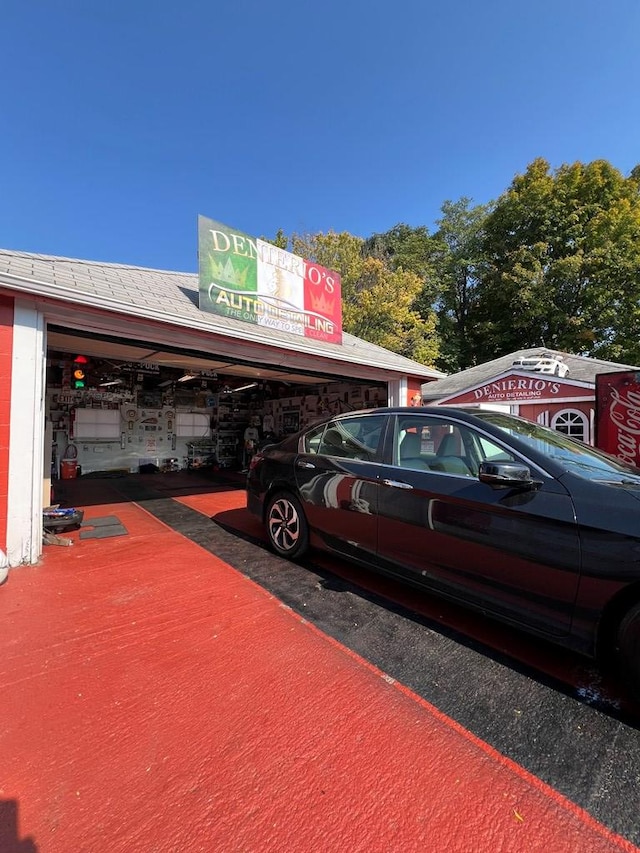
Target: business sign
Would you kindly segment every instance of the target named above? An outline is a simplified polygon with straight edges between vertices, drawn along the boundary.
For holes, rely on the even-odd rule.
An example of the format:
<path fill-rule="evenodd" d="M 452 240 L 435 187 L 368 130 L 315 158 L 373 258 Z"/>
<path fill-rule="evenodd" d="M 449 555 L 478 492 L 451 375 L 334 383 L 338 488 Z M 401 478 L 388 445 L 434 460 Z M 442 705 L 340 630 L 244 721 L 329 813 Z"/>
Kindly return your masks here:
<path fill-rule="evenodd" d="M 327 342 L 342 343 L 341 283 L 339 274 L 261 240 L 199 215 L 198 221 L 199 241 L 199 306 L 201 310 L 286 332 Z"/>
<path fill-rule="evenodd" d="M 636 371 L 623 371 L 605 374 L 597 374 L 596 379 L 596 421 L 595 442 L 597 447 L 615 456 L 622 461 L 640 467 L 640 373 Z"/>
<path fill-rule="evenodd" d="M 466 403 L 516 403 L 533 402 L 541 400 L 563 399 L 588 396 L 592 393 L 590 388 L 552 379 L 543 379 L 538 373 L 531 376 L 524 376 L 519 373 L 503 376 L 460 394 L 439 402 L 443 402 L 459 404 Z"/>

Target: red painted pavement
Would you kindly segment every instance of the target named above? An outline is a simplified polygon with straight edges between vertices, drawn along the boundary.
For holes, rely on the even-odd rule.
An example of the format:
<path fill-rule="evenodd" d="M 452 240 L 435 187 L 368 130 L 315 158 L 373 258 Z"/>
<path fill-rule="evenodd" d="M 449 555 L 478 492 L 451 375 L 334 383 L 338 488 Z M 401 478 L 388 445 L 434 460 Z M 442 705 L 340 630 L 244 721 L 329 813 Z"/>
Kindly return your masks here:
<path fill-rule="evenodd" d="M 87 506 L 86 518 L 116 514 L 131 533 L 126 537 L 79 541 L 70 548 L 48 546 L 41 566 L 15 569 L 0 592 L 0 679 L 2 702 L 0 725 L 0 801 L 17 804 L 19 841 L 32 840 L 39 853 L 110 853 L 327 851 L 552 851 L 636 851 L 526 771 L 504 758 L 423 701 L 310 626 L 245 577 L 132 504 L 121 503 L 114 501 Z M 209 514 L 238 506 L 245 498 L 239 491 L 181 499 Z"/>

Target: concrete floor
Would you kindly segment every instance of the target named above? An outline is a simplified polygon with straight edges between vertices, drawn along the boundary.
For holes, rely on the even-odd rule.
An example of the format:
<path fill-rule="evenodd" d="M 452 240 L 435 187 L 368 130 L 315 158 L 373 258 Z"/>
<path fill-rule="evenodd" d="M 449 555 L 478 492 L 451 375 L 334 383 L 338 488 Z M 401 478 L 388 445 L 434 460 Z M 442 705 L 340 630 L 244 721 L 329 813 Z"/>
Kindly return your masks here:
<path fill-rule="evenodd" d="M 81 531 L 70 532 L 71 547 L 47 546 L 40 565 L 13 570 L 0 592 L 0 680 L 2 703 L 0 726 L 0 853 L 169 853 L 264 853 L 432 851 L 632 851 L 634 847 L 515 763 L 506 758 L 411 691 L 317 629 L 227 563 L 164 523 L 126 495 L 117 481 L 91 480 L 70 486 L 75 505 L 85 508 L 85 521 L 116 515 L 128 533 L 106 538 L 81 538 Z M 175 477 L 162 498 L 210 516 L 244 507 L 243 491 Z M 239 554 L 246 545 L 238 538 L 231 545 Z"/>

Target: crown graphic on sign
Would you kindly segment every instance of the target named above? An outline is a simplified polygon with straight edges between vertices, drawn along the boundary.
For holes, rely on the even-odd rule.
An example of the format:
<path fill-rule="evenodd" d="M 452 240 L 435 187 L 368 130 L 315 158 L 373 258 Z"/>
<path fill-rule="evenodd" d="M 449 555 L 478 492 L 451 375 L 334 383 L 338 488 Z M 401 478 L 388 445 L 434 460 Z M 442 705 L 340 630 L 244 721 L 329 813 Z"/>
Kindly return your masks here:
<path fill-rule="evenodd" d="M 333 310 L 334 300 L 326 297 L 324 293 L 322 293 L 316 297 L 312 292 L 310 296 L 311 300 L 312 309 L 326 315 L 327 314 L 331 314 Z"/>
<path fill-rule="evenodd" d="M 243 288 L 246 287 L 247 277 L 249 269 L 247 265 L 239 269 L 235 267 L 230 258 L 228 258 L 223 262 L 218 262 L 215 258 L 211 257 L 211 269 L 214 278 L 223 280 L 227 283 L 239 286 Z"/>

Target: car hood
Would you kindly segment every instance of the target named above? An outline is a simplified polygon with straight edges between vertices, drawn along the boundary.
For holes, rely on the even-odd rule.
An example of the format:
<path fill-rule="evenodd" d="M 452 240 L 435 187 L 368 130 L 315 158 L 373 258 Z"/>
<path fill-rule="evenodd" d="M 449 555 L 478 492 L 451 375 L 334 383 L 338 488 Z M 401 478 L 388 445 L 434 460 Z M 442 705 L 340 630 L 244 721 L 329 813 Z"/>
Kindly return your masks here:
<path fill-rule="evenodd" d="M 594 488 L 600 495 L 599 500 L 606 503 L 607 498 L 601 489 L 606 489 L 609 494 L 614 493 L 625 503 L 629 500 L 635 502 L 640 500 L 640 476 L 631 474 L 628 479 L 623 476 L 618 479 L 607 479 L 585 478 L 575 472 L 564 472 L 566 473 L 557 479 L 564 484 L 572 494 L 583 492 L 589 492 Z"/>
<path fill-rule="evenodd" d="M 640 484 L 633 484 L 635 485 L 627 484 L 616 484 L 616 487 L 623 490 L 632 497 L 639 501 L 640 501 Z"/>
<path fill-rule="evenodd" d="M 633 499 L 640 501 L 640 478 L 634 479 L 632 480 L 627 480 L 621 479 L 620 481 L 610 480 L 594 480 L 593 482 L 614 490 L 619 493 L 623 493 Z"/>

